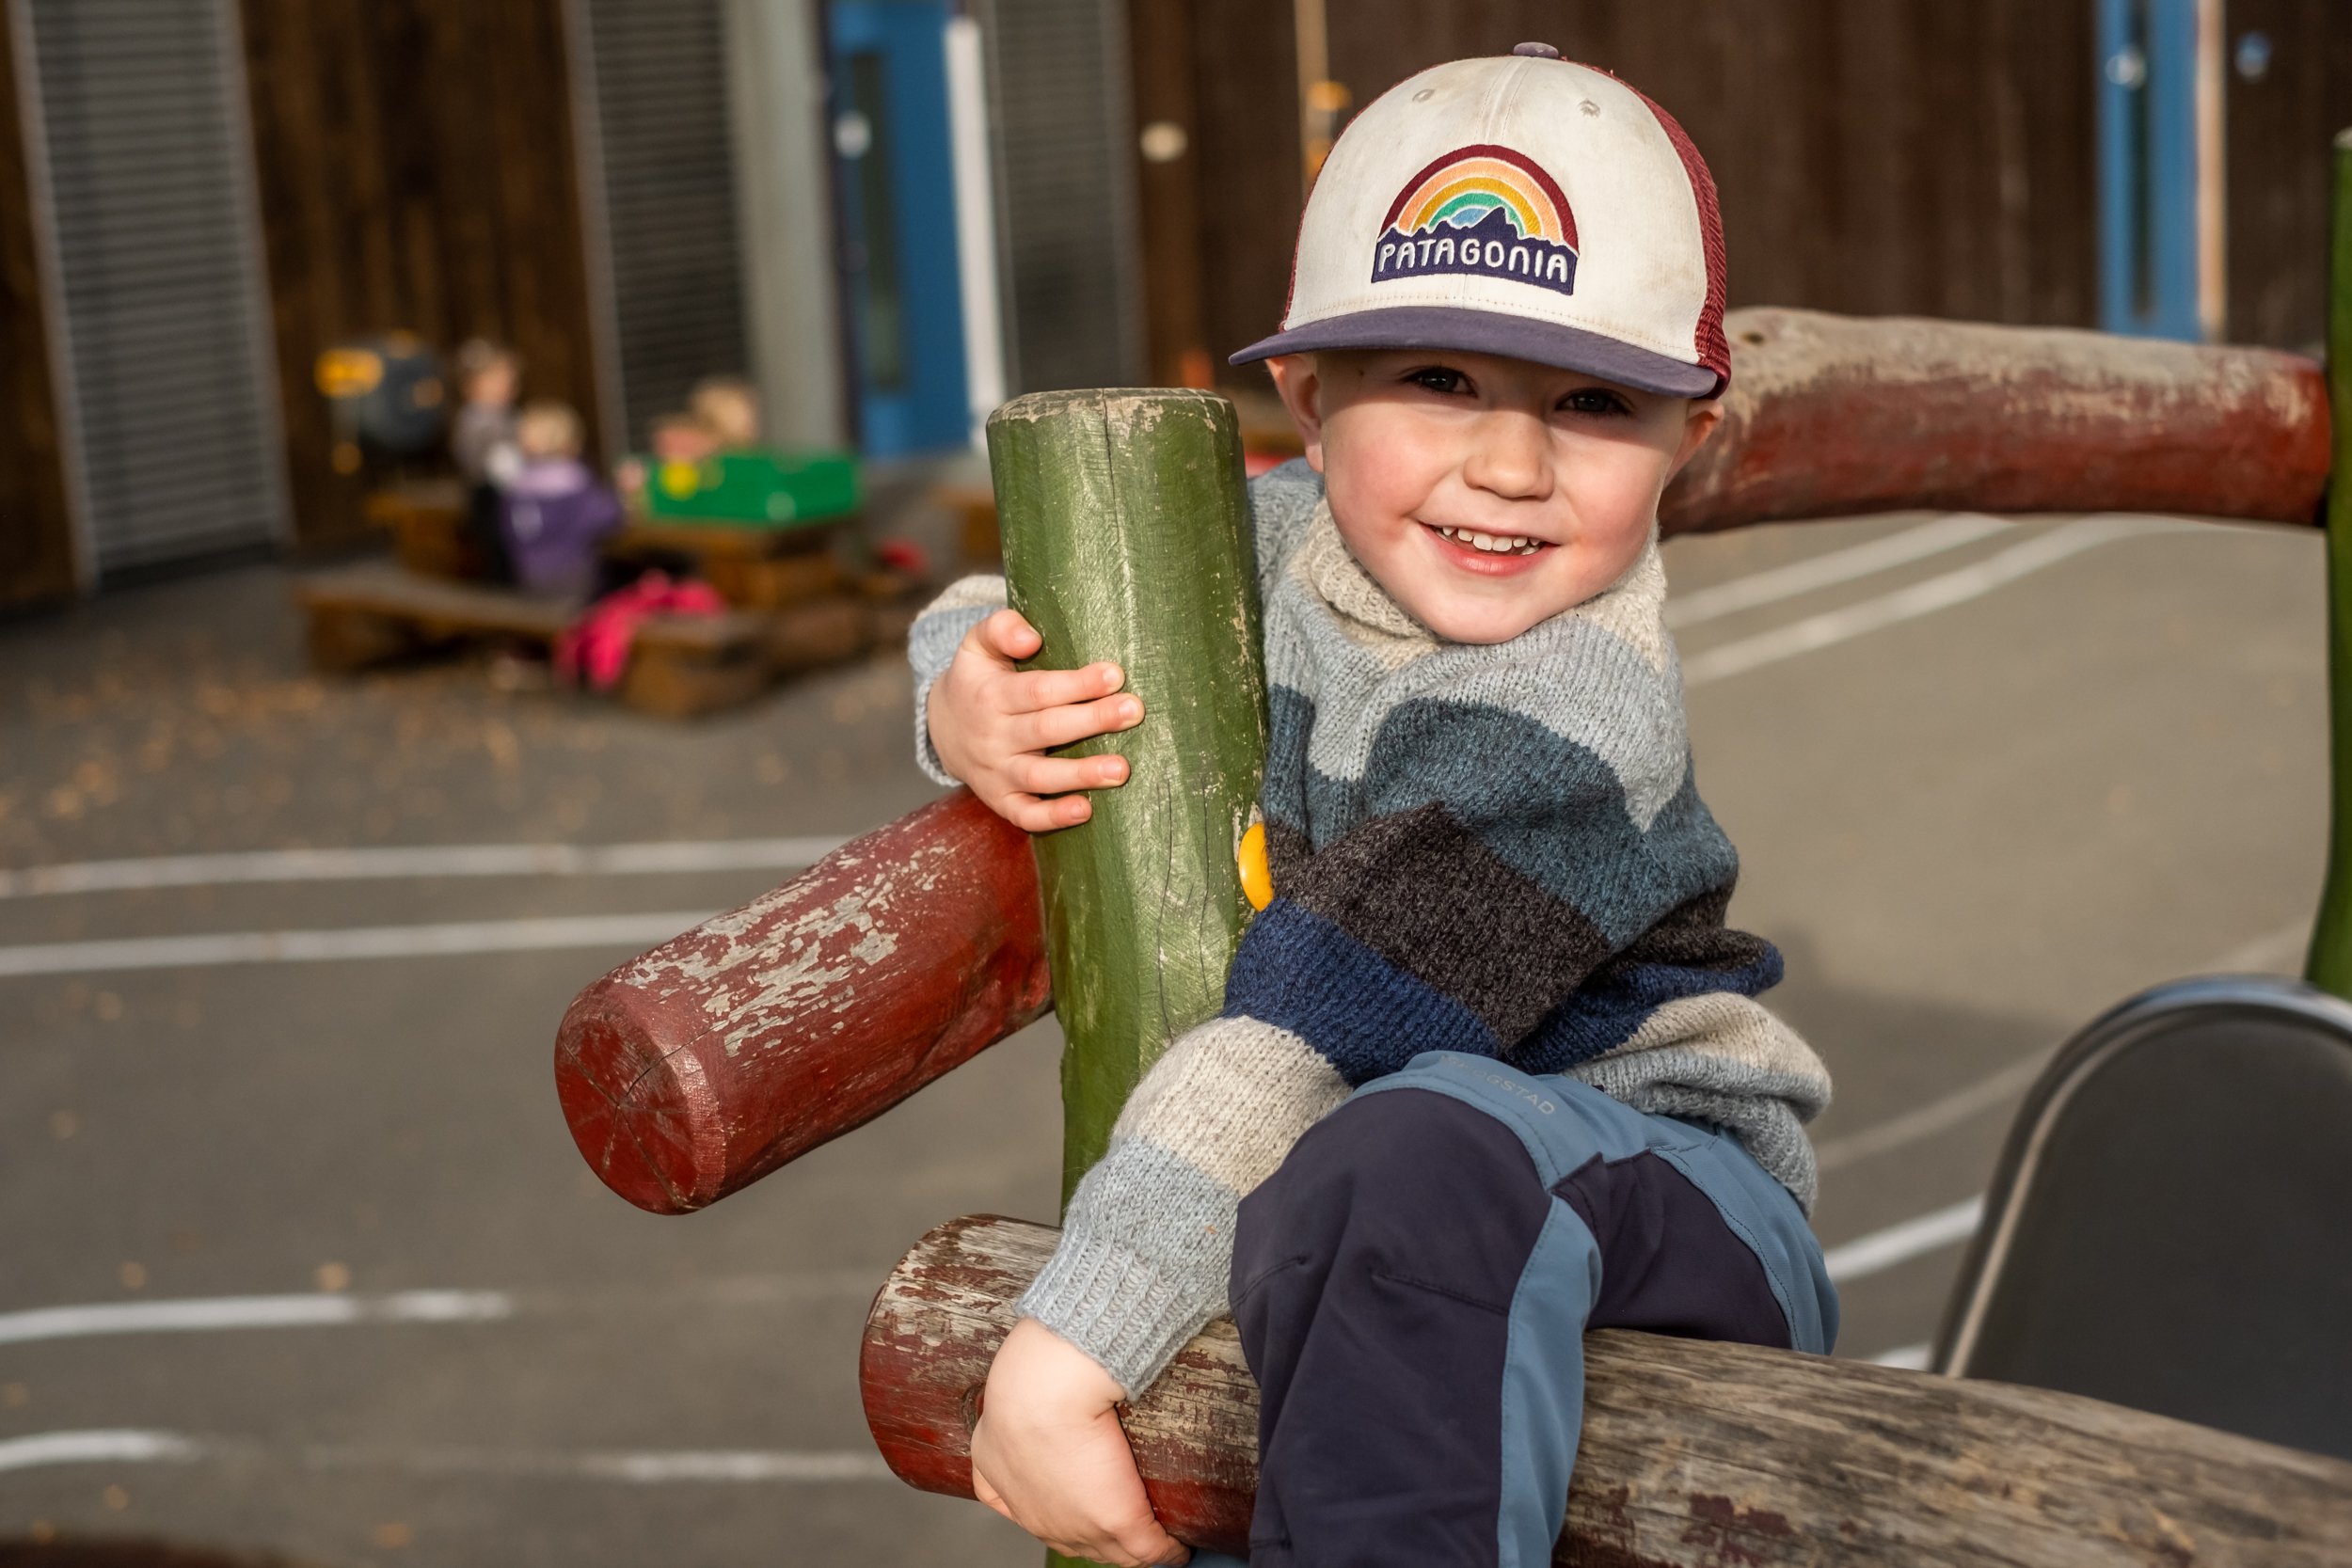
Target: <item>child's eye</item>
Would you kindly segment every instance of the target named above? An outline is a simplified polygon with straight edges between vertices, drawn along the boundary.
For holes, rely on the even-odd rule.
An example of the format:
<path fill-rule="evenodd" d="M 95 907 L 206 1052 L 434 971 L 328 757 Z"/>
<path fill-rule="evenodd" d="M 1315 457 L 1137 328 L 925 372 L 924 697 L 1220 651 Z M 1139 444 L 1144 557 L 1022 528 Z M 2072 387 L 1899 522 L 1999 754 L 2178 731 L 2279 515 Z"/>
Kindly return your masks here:
<path fill-rule="evenodd" d="M 1583 388 L 1571 392 L 1563 398 L 1558 406 L 1562 411 L 1584 415 L 1608 416 L 1628 414 L 1631 409 L 1620 395 L 1602 388 Z"/>
<path fill-rule="evenodd" d="M 1443 395 L 1454 395 L 1470 390 L 1468 378 L 1459 371 L 1441 366 L 1430 366 L 1414 369 L 1406 373 L 1406 380 L 1426 390 Z"/>

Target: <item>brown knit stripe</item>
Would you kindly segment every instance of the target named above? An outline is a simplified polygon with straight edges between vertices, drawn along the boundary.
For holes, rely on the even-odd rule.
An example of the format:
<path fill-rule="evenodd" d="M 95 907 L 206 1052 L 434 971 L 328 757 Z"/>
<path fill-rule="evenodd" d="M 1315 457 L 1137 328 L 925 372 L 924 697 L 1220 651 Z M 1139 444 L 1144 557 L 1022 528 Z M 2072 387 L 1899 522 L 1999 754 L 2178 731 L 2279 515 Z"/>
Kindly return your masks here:
<path fill-rule="evenodd" d="M 1599 972 L 1603 974 L 1641 965 L 1661 965 L 1692 970 L 1730 972 L 1749 968 L 1771 952 L 1771 944 L 1760 937 L 1724 925 L 1732 890 L 1727 886 L 1701 893 L 1665 914 L 1655 926 L 1627 944 Z"/>
<path fill-rule="evenodd" d="M 1506 1047 L 1519 1040 L 1611 954 L 1610 941 L 1589 919 L 1509 866 L 1438 803 L 1368 821 L 1314 855 L 1302 854 L 1297 844 L 1276 842 L 1285 852 L 1275 867 L 1275 892 L 1338 927 L 1385 958 L 1471 1009 Z M 1493 941 L 1496 932 L 1510 932 L 1508 942 Z"/>

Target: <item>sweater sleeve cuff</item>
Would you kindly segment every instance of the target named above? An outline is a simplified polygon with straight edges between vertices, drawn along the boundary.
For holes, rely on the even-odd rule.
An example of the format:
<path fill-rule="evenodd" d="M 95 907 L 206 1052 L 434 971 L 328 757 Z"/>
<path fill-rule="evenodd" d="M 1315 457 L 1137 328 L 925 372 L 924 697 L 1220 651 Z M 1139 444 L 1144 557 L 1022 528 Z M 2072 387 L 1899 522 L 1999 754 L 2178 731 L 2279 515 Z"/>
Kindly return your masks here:
<path fill-rule="evenodd" d="M 1101 1363 L 1132 1399 L 1141 1393 L 1195 1334 L 1227 1307 L 1221 1278 L 1214 1291 L 1204 1289 L 1197 1270 L 1163 1270 L 1146 1256 L 1113 1238 L 1071 1231 L 1016 1306 L 1019 1314 L 1033 1318 Z"/>
<path fill-rule="evenodd" d="M 971 630 L 1006 604 L 1006 589 L 1002 577 L 974 576 L 951 584 L 917 619 L 909 633 L 909 657 L 914 673 L 914 709 L 916 761 L 923 772 L 936 783 L 951 787 L 961 782 L 946 772 L 930 738 L 928 722 L 928 701 L 932 688 L 951 664 L 957 649 Z"/>

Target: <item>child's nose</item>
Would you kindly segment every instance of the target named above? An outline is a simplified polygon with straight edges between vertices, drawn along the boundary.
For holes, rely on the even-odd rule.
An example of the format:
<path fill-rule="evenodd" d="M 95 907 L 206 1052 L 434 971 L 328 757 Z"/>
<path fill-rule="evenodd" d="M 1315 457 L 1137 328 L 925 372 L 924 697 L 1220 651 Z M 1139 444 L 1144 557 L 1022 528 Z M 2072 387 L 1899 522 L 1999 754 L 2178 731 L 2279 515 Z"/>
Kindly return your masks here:
<path fill-rule="evenodd" d="M 1549 444 L 1543 420 L 1516 410 L 1495 410 L 1478 419 L 1463 476 L 1472 487 L 1485 489 L 1507 499 L 1541 499 L 1549 491 L 1551 481 Z"/>

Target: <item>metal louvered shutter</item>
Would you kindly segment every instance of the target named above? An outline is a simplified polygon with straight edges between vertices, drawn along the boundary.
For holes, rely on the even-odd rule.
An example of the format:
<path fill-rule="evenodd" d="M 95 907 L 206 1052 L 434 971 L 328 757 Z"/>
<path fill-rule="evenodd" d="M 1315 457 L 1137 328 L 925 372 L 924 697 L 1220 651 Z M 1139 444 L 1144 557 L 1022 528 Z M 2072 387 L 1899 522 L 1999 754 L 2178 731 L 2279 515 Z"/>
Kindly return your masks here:
<path fill-rule="evenodd" d="M 286 517 L 282 450 L 264 312 L 262 256 L 233 0 L 9 0 L 57 324 L 61 374 L 79 524 L 96 571 L 104 574 L 282 538 Z"/>
<path fill-rule="evenodd" d="M 1142 374 L 1142 344 L 1124 8 L 1119 0 L 993 0 L 985 14 L 1000 163 L 1002 246 L 1009 279 L 1008 367 L 1015 389 L 1026 391 L 1134 384 Z"/>
<path fill-rule="evenodd" d="M 720 0 L 570 0 L 587 214 L 609 340 L 599 357 L 605 382 L 609 441 L 641 447 L 652 418 L 681 406 L 691 385 L 705 375 L 743 373 L 748 353 L 723 24 Z"/>

